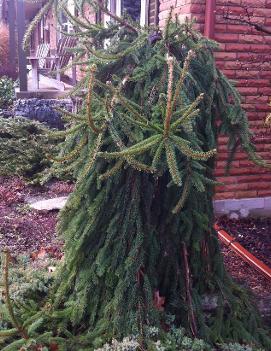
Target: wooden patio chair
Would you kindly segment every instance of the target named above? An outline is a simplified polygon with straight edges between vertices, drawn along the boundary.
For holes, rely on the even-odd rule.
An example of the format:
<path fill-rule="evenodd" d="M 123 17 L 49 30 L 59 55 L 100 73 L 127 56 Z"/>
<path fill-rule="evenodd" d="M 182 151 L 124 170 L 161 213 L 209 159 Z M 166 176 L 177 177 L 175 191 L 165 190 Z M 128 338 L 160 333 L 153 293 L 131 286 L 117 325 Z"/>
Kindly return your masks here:
<path fill-rule="evenodd" d="M 45 55 L 45 45 L 48 45 L 48 49 L 50 44 L 42 44 L 38 46 L 37 52 L 35 56 L 29 56 L 28 59 L 30 60 L 32 68 L 32 81 L 33 87 L 36 91 L 39 87 L 39 74 L 44 74 L 52 77 L 56 73 L 56 80 L 60 83 L 61 79 L 61 70 L 67 66 L 71 57 L 73 56 L 72 52 L 69 50 L 75 46 L 76 42 L 76 38 L 66 37 L 62 37 L 58 42 L 55 56 L 54 54 L 49 56 L 49 50 L 47 51 L 47 55 Z M 74 84 L 76 81 L 76 76 L 75 68 L 72 68 L 72 79 Z M 60 84 L 56 83 L 57 89 L 64 90 L 65 88 L 63 83 Z"/>
<path fill-rule="evenodd" d="M 60 70 L 66 67 L 68 64 L 70 60 L 73 55 L 72 51 L 70 49 L 74 48 L 78 39 L 71 37 L 63 37 L 58 41 L 56 53 L 56 60 L 52 61 L 52 66 L 51 68 L 52 72 L 56 72 L 56 76 L 57 80 L 61 80 L 61 74 Z M 75 77 L 73 75 L 72 79 L 74 80 Z"/>
<path fill-rule="evenodd" d="M 45 68 L 46 60 L 45 58 L 49 55 L 50 47 L 48 43 L 44 43 L 46 44 L 40 44 L 37 49 L 36 56 L 39 58 L 38 63 L 38 67 L 41 69 Z"/>
<path fill-rule="evenodd" d="M 42 69 L 44 68 L 46 63 L 46 59 L 44 58 L 48 57 L 50 49 L 50 48 L 49 44 L 41 44 L 39 45 L 38 45 L 36 53 L 34 56 L 29 56 L 28 58 L 30 61 L 32 68 L 32 73 L 33 85 L 36 90 L 38 87 L 38 70 Z"/>

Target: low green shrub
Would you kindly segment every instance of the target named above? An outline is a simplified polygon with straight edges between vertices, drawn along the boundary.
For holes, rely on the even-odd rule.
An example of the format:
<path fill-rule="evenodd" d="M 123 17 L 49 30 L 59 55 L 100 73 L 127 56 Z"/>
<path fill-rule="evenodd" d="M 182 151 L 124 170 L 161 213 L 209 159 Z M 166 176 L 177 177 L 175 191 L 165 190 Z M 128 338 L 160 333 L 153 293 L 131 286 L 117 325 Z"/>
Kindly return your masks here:
<path fill-rule="evenodd" d="M 4 76 L 0 78 L 0 109 L 6 109 L 11 106 L 14 100 L 15 96 L 15 84 L 13 80 L 12 79 L 5 76 Z"/>
<path fill-rule="evenodd" d="M 10 299 L 14 316 L 12 318 L 6 301 L 7 301 L 6 291 L 5 274 L 6 266 L 4 257 L 1 257 L 0 264 L 2 273 L 0 276 L 0 349 L 4 350 L 6 345 L 14 341 L 15 347 L 10 350 L 18 350 L 21 348 L 16 348 L 17 339 L 20 333 L 16 329 L 14 323 L 14 319 L 18 320 L 20 325 L 23 325 L 24 320 L 30 315 L 33 316 L 39 312 L 47 299 L 48 295 L 48 291 L 54 280 L 55 275 L 54 270 L 58 262 L 55 260 L 47 258 L 35 261 L 34 262 L 27 257 L 21 256 L 14 260 L 15 262 L 10 262 L 8 266 L 8 281 L 9 299 Z M 40 320 L 36 316 L 37 321 Z"/>
<path fill-rule="evenodd" d="M 48 154 L 52 155 L 54 150 L 54 144 L 56 144 L 56 139 L 50 135 L 51 131 L 44 125 L 38 122 L 20 118 L 5 119 L 0 117 L 0 175 L 5 176 L 16 175 L 25 177 L 29 179 L 39 180 L 42 172 L 51 165 L 51 161 L 48 158 Z"/>

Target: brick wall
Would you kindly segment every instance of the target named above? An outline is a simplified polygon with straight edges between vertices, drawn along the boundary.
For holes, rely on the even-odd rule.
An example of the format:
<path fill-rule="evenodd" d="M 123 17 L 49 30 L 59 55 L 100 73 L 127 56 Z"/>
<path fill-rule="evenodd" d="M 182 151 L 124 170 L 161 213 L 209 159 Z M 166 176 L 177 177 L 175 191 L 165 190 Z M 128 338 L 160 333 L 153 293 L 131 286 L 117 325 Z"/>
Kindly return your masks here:
<path fill-rule="evenodd" d="M 268 103 L 271 99 L 271 61 L 270 57 L 271 49 L 271 35 L 266 35 L 258 31 L 251 26 L 245 25 L 229 18 L 247 18 L 247 9 L 251 17 L 250 22 L 263 25 L 271 30 L 271 3 L 267 0 L 235 0 L 229 1 L 217 0 L 216 11 L 215 38 L 220 43 L 221 51 L 216 53 L 217 66 L 222 69 L 227 76 L 235 81 L 242 98 L 243 107 L 247 110 L 251 130 L 256 134 L 254 139 L 258 152 L 267 160 L 271 161 L 271 137 L 270 128 L 264 127 L 264 119 L 270 109 Z M 246 155 L 239 150 L 228 177 L 223 177 L 223 169 L 226 157 L 226 138 L 221 137 L 220 140 L 216 174 L 226 185 L 217 188 L 217 199 L 271 196 L 271 171 L 257 167 L 247 159 Z"/>
<path fill-rule="evenodd" d="M 217 66 L 224 71 L 227 77 L 234 80 L 238 89 L 242 96 L 242 103 L 247 112 L 251 129 L 255 135 L 254 139 L 258 152 L 266 159 L 271 162 L 271 136 L 270 129 L 264 126 L 264 120 L 270 108 L 267 102 L 271 100 L 271 42 L 271 35 L 263 34 L 249 26 L 232 21 L 227 18 L 240 18 L 246 15 L 246 7 L 248 7 L 252 21 L 265 26 L 271 30 L 271 2 L 267 0 L 216 0 L 215 38 L 220 44 L 221 51 L 215 53 Z M 225 176 L 224 172 L 227 156 L 227 137 L 220 136 L 216 173 L 217 179 L 225 184 L 216 188 L 216 199 L 249 198 L 271 196 L 271 171 L 257 167 L 247 159 L 247 155 L 238 150 L 229 175 Z M 174 11 L 179 14 L 180 20 L 187 15 L 196 19 L 198 28 L 203 32 L 205 19 L 205 0 L 177 0 L 177 6 Z M 167 17 L 170 6 L 175 6 L 176 0 L 161 0 L 159 20 L 161 26 L 163 26 Z"/>
<path fill-rule="evenodd" d="M 205 0 L 160 0 L 159 15 L 159 23 L 160 27 L 164 26 L 170 10 L 170 7 L 174 7 L 173 14 L 178 14 L 179 21 L 184 21 L 186 17 L 190 19 L 195 18 L 197 23 L 195 24 L 196 28 L 203 31 L 204 26 L 205 10 Z"/>

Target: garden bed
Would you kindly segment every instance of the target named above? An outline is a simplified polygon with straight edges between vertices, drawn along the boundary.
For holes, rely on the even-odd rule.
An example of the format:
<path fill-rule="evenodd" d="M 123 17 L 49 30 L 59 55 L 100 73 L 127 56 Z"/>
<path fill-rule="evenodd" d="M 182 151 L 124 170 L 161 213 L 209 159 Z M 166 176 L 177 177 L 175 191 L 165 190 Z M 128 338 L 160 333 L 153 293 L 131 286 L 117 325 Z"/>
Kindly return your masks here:
<path fill-rule="evenodd" d="M 72 191 L 73 185 L 62 181 L 54 181 L 46 186 L 36 186 L 28 185 L 21 179 L 17 177 L 9 178 L 0 176 L 0 247 L 9 249 L 12 254 L 31 254 L 45 248 L 59 256 L 62 244 L 61 240 L 57 237 L 55 232 L 58 211 L 39 211 L 31 209 L 27 202 L 31 199 L 50 198 L 66 195 Z"/>
<path fill-rule="evenodd" d="M 228 272 L 234 279 L 236 281 L 245 287 L 250 289 L 252 293 L 258 297 L 267 298 L 265 297 L 270 297 L 271 302 L 271 287 L 270 280 L 266 277 L 261 274 L 247 263 L 240 258 L 237 254 L 224 244 L 221 244 L 222 253 L 224 257 L 224 261 L 226 268 Z"/>
<path fill-rule="evenodd" d="M 270 325 L 271 321 L 271 288 L 270 279 L 269 279 L 252 267 L 246 262 L 241 259 L 232 249 L 221 243 L 221 248 L 224 259 L 225 266 L 227 271 L 237 283 L 248 289 L 252 294 L 255 302 L 260 312 L 266 323 L 266 325 Z"/>
<path fill-rule="evenodd" d="M 252 217 L 240 219 L 230 219 L 226 216 L 222 216 L 217 222 L 220 228 L 226 231 L 235 238 L 238 242 L 255 256 L 271 268 L 271 234 L 270 236 L 271 228 L 271 218 L 254 218 Z"/>

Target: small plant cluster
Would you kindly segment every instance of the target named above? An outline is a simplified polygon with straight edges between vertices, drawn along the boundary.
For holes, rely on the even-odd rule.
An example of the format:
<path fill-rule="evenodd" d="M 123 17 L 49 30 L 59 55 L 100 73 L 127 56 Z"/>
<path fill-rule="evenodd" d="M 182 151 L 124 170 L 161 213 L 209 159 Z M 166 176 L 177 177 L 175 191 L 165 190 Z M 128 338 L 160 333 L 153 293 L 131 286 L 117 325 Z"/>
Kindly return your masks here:
<path fill-rule="evenodd" d="M 247 345 L 242 345 L 238 343 L 230 343 L 228 344 L 223 344 L 222 347 L 222 351 L 264 351 L 263 349 L 255 348 L 251 346 Z"/>
<path fill-rule="evenodd" d="M 146 350 L 155 351 L 169 351 L 173 350 L 186 351 L 186 350 L 193 351 L 211 351 L 212 347 L 202 340 L 196 338 L 192 339 L 186 336 L 184 328 L 173 328 L 167 333 L 160 335 L 157 328 L 148 328 L 147 333 L 147 339 L 145 347 Z M 143 348 L 140 342 L 140 338 L 134 336 L 124 337 L 122 341 L 120 341 L 113 339 L 111 343 L 103 345 L 102 348 L 97 349 L 94 351 L 137 351 Z M 156 335 L 155 336 L 152 329 L 157 329 Z"/>
<path fill-rule="evenodd" d="M 54 279 L 54 273 L 57 262 L 47 257 L 39 260 L 34 261 L 27 256 L 21 256 L 17 258 L 11 257 L 7 251 L 1 259 L 2 276 L 0 280 L 0 346 L 1 350 L 27 350 L 44 351 L 49 349 L 43 347 L 41 342 L 32 337 L 38 327 L 40 319 L 36 316 L 35 326 L 30 332 L 23 320 L 27 317 L 30 310 L 38 310 L 42 306 Z M 24 341 L 15 339 L 18 332 L 25 335 Z M 12 340 L 12 345 L 6 346 Z"/>
<path fill-rule="evenodd" d="M 0 175 L 5 176 L 14 175 L 23 176 L 30 179 L 34 179 L 38 181 L 41 172 L 51 165 L 51 161 L 47 158 L 47 154 L 51 154 L 54 147 L 55 141 L 54 137 L 49 137 L 49 129 L 41 123 L 35 121 L 31 121 L 23 118 L 8 119 L 0 118 L 1 129 L 0 134 Z"/>
<path fill-rule="evenodd" d="M 14 100 L 15 96 L 15 85 L 14 81 L 6 76 L 4 76 L 0 78 L 0 109 L 6 109 L 11 106 Z M 1 111 L 0 114 L 1 116 Z"/>
<path fill-rule="evenodd" d="M 145 349 L 151 351 L 221 351 L 265 351 L 248 345 L 243 345 L 236 343 L 224 344 L 214 347 L 213 347 L 204 341 L 200 339 L 195 338 L 193 339 L 186 335 L 185 329 L 181 328 L 173 328 L 167 333 L 163 335 L 159 335 L 159 332 L 157 328 L 148 328 L 147 335 L 148 333 L 148 341 Z M 94 351 L 137 351 L 142 350 L 142 345 L 141 345 L 138 337 L 133 336 L 125 337 L 120 341 L 113 339 L 111 343 L 107 343 L 102 346 Z M 153 333 L 153 329 L 157 329 L 157 333 Z"/>

